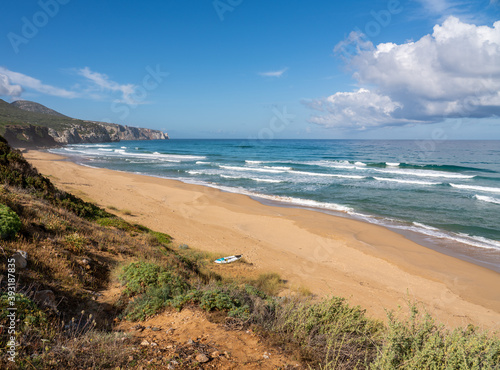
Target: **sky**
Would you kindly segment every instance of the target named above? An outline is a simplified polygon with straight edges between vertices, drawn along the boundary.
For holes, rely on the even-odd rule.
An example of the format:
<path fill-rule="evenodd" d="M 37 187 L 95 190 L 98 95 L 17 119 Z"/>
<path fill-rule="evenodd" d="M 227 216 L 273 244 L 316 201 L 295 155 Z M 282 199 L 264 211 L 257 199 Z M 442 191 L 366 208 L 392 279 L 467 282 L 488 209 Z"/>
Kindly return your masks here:
<path fill-rule="evenodd" d="M 166 131 L 172 138 L 305 139 L 500 139 L 500 0 L 379 0 L 342 2 L 321 0 L 166 0 L 162 1 L 100 0 L 17 0 L 2 3 L 0 17 L 0 98 L 10 102 L 18 99 L 35 101 L 74 118 L 111 122 Z"/>

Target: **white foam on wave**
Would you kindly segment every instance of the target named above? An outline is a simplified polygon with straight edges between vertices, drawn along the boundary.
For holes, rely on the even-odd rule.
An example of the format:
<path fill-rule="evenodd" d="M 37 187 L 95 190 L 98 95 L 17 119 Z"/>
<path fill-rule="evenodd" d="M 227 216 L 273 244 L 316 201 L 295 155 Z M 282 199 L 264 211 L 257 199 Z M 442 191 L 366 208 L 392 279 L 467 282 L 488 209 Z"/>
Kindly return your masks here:
<path fill-rule="evenodd" d="M 219 187 L 225 191 L 235 192 L 247 195 L 277 202 L 291 204 L 298 206 L 337 211 L 349 213 L 354 211 L 349 207 L 334 203 L 319 202 L 317 201 L 299 198 L 283 196 L 268 195 L 249 191 L 242 189 L 236 189 L 227 187 Z"/>
<path fill-rule="evenodd" d="M 460 243 L 466 245 L 484 249 L 491 249 L 500 250 L 500 242 L 482 237 L 469 235 L 470 234 L 460 233 L 448 232 L 423 224 L 414 221 L 412 226 L 400 225 L 386 225 L 394 228 L 412 231 L 429 236 L 433 238 L 443 239 Z"/>
<path fill-rule="evenodd" d="M 419 181 L 415 180 L 407 180 L 399 179 L 387 178 L 375 177 L 373 178 L 379 181 L 384 181 L 400 183 L 406 184 L 425 185 L 439 185 L 442 183 L 436 182 Z"/>
<path fill-rule="evenodd" d="M 219 165 L 220 168 L 237 171 L 253 171 L 258 172 L 277 173 L 283 173 L 286 171 L 280 170 L 276 170 L 268 168 L 252 167 L 245 167 L 233 166 Z"/>
<path fill-rule="evenodd" d="M 354 165 L 359 166 L 366 166 L 368 165 L 362 162 L 357 161 L 357 162 L 354 163 Z"/>
<path fill-rule="evenodd" d="M 291 167 L 277 166 L 264 166 L 263 168 L 269 169 L 273 169 L 278 170 L 288 171 L 292 169 Z"/>
<path fill-rule="evenodd" d="M 431 226 L 416 222 L 413 222 L 413 223 L 415 226 L 429 230 L 433 230 L 435 231 L 440 230 L 436 228 Z"/>
<path fill-rule="evenodd" d="M 297 198 L 293 197 L 275 196 L 264 195 L 260 194 L 256 194 L 256 196 L 267 199 L 275 201 L 284 203 L 293 204 L 299 206 L 330 210 L 344 212 L 348 213 L 353 212 L 353 209 L 349 207 L 334 203 L 320 202 L 312 200 Z"/>
<path fill-rule="evenodd" d="M 234 187 L 200 181 L 194 181 L 190 178 L 181 179 L 181 181 L 211 187 L 227 192 L 241 194 L 253 197 L 274 201 L 280 203 L 284 203 L 294 205 L 300 207 L 314 208 L 347 213 L 352 214 L 356 214 L 352 208 L 340 204 L 323 202 L 299 198 L 274 195 L 269 195 L 251 191 L 241 187 Z"/>
<path fill-rule="evenodd" d="M 99 148 L 96 150 L 101 151 L 112 152 L 113 150 L 114 149 L 104 148 Z"/>
<path fill-rule="evenodd" d="M 428 170 L 421 170 L 389 169 L 374 169 L 374 171 L 385 173 L 389 173 L 393 174 L 402 175 L 422 177 L 429 177 L 433 178 L 440 177 L 447 178 L 466 179 L 470 179 L 475 177 L 475 175 L 467 175 L 455 173 L 442 172 L 438 171 Z"/>
<path fill-rule="evenodd" d="M 235 176 L 225 175 L 221 174 L 220 176 L 223 178 L 234 179 L 241 179 L 252 180 L 257 182 L 276 183 L 280 183 L 284 181 L 282 180 L 270 179 L 251 177 L 239 176 Z"/>
<path fill-rule="evenodd" d="M 397 162 L 386 162 L 386 164 L 385 162 L 386 166 L 393 167 L 397 167 L 401 164 Z"/>
<path fill-rule="evenodd" d="M 500 204 L 500 199 L 495 198 L 487 196 L 483 196 L 479 195 L 476 194 L 474 197 L 475 199 L 486 202 L 496 204 Z"/>
<path fill-rule="evenodd" d="M 330 174 L 311 172 L 303 171 L 289 170 L 288 173 L 290 173 L 308 176 L 319 177 L 328 177 L 339 178 L 358 179 L 362 179 L 366 178 L 365 176 L 351 175 Z"/>
<path fill-rule="evenodd" d="M 318 160 L 316 161 L 307 161 L 299 163 L 300 164 L 323 167 L 341 169 L 354 169 L 357 167 L 348 161 L 334 161 L 322 160 Z M 365 164 L 361 164 L 361 166 L 363 165 Z M 363 162 L 358 162 L 361 163 Z"/>
<path fill-rule="evenodd" d="M 185 155 L 171 154 L 162 154 L 157 152 L 151 153 L 133 153 L 127 152 L 123 150 L 117 150 L 115 151 L 123 155 L 138 158 L 144 158 L 148 159 L 164 161 L 173 162 L 192 161 L 206 159 L 206 156 Z"/>
<path fill-rule="evenodd" d="M 245 160 L 246 163 L 251 164 L 258 164 L 265 163 L 264 161 L 252 160 Z"/>
<path fill-rule="evenodd" d="M 451 186 L 455 188 L 466 190 L 479 191 L 483 192 L 487 192 L 500 193 L 500 188 L 489 187 L 481 186 L 463 185 L 450 183 Z"/>
<path fill-rule="evenodd" d="M 110 147 L 113 145 L 109 144 L 71 144 L 66 146 L 66 147 L 70 147 L 87 148 L 97 148 L 106 147 Z"/>
<path fill-rule="evenodd" d="M 207 164 L 211 164 L 211 162 L 201 161 L 196 161 L 196 164 L 204 165 Z"/>

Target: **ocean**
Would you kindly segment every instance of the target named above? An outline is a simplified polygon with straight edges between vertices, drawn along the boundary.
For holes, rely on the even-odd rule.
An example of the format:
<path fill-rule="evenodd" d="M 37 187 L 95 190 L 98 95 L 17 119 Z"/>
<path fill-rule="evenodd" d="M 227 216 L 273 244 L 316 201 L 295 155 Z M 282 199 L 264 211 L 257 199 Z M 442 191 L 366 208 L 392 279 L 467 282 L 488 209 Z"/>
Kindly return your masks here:
<path fill-rule="evenodd" d="M 136 173 L 214 187 L 224 191 L 245 194 L 267 204 L 307 208 L 382 225 L 402 234 L 422 245 L 500 272 L 500 141 L 401 141 L 359 140 L 186 140 L 173 139 L 166 141 L 124 141 L 115 143 L 72 145 L 50 151 L 64 155 L 83 165 Z"/>

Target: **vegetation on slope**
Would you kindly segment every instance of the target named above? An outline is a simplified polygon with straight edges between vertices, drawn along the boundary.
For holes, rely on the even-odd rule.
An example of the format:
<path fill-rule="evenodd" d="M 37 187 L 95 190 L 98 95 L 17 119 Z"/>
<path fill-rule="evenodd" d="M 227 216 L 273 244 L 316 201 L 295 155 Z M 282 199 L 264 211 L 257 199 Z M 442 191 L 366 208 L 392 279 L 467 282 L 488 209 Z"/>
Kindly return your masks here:
<path fill-rule="evenodd" d="M 27 126 L 31 125 L 48 127 L 60 131 L 70 128 L 73 124 L 82 124 L 89 127 L 90 129 L 99 127 L 97 124 L 62 116 L 58 116 L 50 114 L 27 111 L 10 104 L 0 99 L 0 134 L 4 134 L 6 125 Z"/>
<path fill-rule="evenodd" d="M 56 188 L 27 163 L 19 152 L 11 150 L 0 138 L 0 203 L 11 219 L 20 218 L 16 227 L 10 228 L 10 238 L 3 240 L 2 249 L 5 257 L 0 266 L 0 276 L 7 276 L 7 259 L 19 249 L 28 253 L 28 268 L 16 270 L 17 286 L 16 300 L 17 314 L 16 339 L 19 345 L 15 365 L 4 355 L 0 360 L 0 368 L 98 368 L 135 367 L 143 354 L 132 338 L 111 331 L 115 319 L 140 320 L 166 310 L 180 310 L 189 305 L 206 311 L 229 328 L 251 328 L 269 343 L 278 346 L 311 368 L 338 369 L 368 368 L 375 369 L 455 368 L 480 369 L 500 368 L 500 339 L 471 327 L 449 331 L 412 305 L 410 318 L 400 320 L 391 312 L 387 325 L 366 317 L 363 308 L 349 306 L 344 299 L 336 297 L 320 300 L 300 295 L 281 297 L 276 295 L 283 283 L 277 274 L 264 274 L 255 279 L 224 278 L 211 271 L 207 261 L 213 257 L 187 249 L 175 249 L 168 235 L 151 231 L 143 226 L 131 224 L 91 204 Z M 115 306 L 103 305 L 94 300 L 96 292 L 106 287 L 115 270 L 123 287 L 121 298 Z M 42 290 L 51 290 L 57 298 L 57 309 L 45 306 L 34 297 Z M 0 345 L 4 353 L 9 349 L 6 328 L 10 324 L 5 309 L 0 315 L 1 332 Z M 8 300 L 6 281 L 2 281 L 0 288 L 0 305 L 5 308 Z"/>

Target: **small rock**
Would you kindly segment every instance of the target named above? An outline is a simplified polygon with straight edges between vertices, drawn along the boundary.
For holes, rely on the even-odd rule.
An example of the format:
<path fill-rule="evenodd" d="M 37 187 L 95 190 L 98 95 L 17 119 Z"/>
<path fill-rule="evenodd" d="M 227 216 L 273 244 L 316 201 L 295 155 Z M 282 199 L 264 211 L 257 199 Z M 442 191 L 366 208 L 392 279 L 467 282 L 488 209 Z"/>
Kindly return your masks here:
<path fill-rule="evenodd" d="M 144 340 L 141 342 L 141 346 L 149 346 L 150 343 L 146 340 Z"/>
<path fill-rule="evenodd" d="M 205 363 L 209 361 L 209 358 L 204 354 L 198 354 L 196 357 L 196 361 L 200 363 Z"/>
<path fill-rule="evenodd" d="M 157 327 L 152 327 L 151 330 L 154 331 L 160 331 L 161 329 Z"/>
<path fill-rule="evenodd" d="M 189 246 L 185 244 L 181 244 L 180 246 L 179 244 L 179 249 L 183 249 L 184 250 L 189 249 Z"/>
<path fill-rule="evenodd" d="M 216 358 L 220 356 L 220 352 L 219 351 L 215 351 L 211 353 L 211 357 L 214 358 Z"/>
<path fill-rule="evenodd" d="M 193 345 L 196 343 L 191 339 L 190 338 L 187 342 L 188 345 Z"/>
<path fill-rule="evenodd" d="M 129 362 L 133 361 L 134 359 L 134 358 L 132 355 L 128 357 Z"/>
<path fill-rule="evenodd" d="M 131 328 L 137 331 L 141 331 L 141 333 L 144 329 L 144 326 L 143 326 L 139 324 L 136 325 Z"/>
<path fill-rule="evenodd" d="M 151 342 L 150 345 L 153 346 L 158 346 L 158 344 L 154 342 Z"/>
<path fill-rule="evenodd" d="M 11 257 L 14 258 L 15 264 L 16 267 L 22 269 L 26 268 L 27 266 L 27 252 L 21 251 L 19 250 Z"/>

